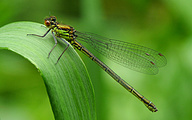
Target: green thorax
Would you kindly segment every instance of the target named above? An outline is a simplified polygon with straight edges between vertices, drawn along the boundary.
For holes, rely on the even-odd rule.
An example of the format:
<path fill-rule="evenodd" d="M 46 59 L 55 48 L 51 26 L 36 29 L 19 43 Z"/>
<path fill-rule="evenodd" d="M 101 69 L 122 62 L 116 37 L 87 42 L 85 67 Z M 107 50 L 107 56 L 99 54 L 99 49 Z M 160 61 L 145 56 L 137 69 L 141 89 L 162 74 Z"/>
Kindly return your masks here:
<path fill-rule="evenodd" d="M 69 42 L 70 42 L 74 41 L 75 37 L 77 37 L 75 34 L 76 30 L 74 30 L 74 28 L 68 25 L 59 24 L 55 24 L 57 25 L 53 28 L 53 32 L 55 32 L 55 35 L 58 37 L 63 38 Z"/>

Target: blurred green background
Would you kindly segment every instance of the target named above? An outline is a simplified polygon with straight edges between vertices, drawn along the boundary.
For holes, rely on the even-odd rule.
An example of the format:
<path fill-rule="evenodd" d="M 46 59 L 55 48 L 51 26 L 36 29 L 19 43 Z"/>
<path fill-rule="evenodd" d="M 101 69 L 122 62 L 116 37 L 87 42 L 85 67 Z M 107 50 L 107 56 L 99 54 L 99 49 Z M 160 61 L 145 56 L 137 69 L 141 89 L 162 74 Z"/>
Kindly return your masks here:
<path fill-rule="evenodd" d="M 85 63 L 92 80 L 96 97 L 97 117 L 98 120 L 125 120 L 129 119 L 136 120 L 187 120 L 192 119 L 192 96 L 190 92 L 192 89 L 192 31 L 192 13 L 191 0 L 133 0 L 58 0 L 1 0 L 0 3 L 0 27 L 12 22 L 21 21 L 31 21 L 43 23 L 46 16 L 53 15 L 57 16 L 58 20 L 62 23 L 70 25 L 80 31 L 85 31 L 95 33 L 106 37 L 134 43 L 158 50 L 166 56 L 168 63 L 165 67 L 161 68 L 158 75 L 147 75 L 133 71 L 116 64 L 100 55 L 88 46 L 82 42 L 93 53 L 142 94 L 156 105 L 159 111 L 155 113 L 151 113 L 142 103 L 129 93 L 100 68 L 82 53 L 78 52 Z M 48 98 L 43 81 L 36 68 L 27 60 L 16 54 L 6 50 L 0 50 L 0 120 L 54 120 Z"/>

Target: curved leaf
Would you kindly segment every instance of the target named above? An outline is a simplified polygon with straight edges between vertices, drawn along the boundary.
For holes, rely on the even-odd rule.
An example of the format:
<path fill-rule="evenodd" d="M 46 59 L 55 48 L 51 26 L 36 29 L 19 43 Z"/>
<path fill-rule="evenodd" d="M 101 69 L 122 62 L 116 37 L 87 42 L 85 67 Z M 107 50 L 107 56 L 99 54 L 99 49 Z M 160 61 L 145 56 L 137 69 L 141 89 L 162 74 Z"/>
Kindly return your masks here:
<path fill-rule="evenodd" d="M 48 30 L 40 24 L 31 22 L 15 22 L 17 23 L 12 23 L 1 28 L 0 29 L 0 49 L 6 49 L 10 50 L 19 54 L 30 61 L 39 71 L 44 81 L 50 101 L 54 115 L 56 120 L 92 120 L 96 119 L 95 106 L 94 94 L 91 82 L 84 64 L 78 55 L 71 46 L 67 50 L 61 58 L 59 62 L 55 65 L 57 59 L 64 49 L 66 45 L 60 42 L 53 51 L 49 59 L 47 57 L 49 52 L 54 45 L 54 41 L 50 33 L 46 37 L 42 38 L 34 36 L 27 36 L 27 34 L 37 34 L 42 35 Z"/>

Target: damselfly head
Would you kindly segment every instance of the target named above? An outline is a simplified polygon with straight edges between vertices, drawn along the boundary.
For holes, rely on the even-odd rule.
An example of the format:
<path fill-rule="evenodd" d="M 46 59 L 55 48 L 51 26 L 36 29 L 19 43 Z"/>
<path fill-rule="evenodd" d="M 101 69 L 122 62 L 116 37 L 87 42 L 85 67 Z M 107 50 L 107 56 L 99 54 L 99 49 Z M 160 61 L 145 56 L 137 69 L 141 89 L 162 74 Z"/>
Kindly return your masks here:
<path fill-rule="evenodd" d="M 58 19 L 54 16 L 49 16 L 51 17 L 46 18 L 44 22 L 45 26 L 49 28 L 50 28 L 54 27 L 56 23 L 56 19 Z"/>
<path fill-rule="evenodd" d="M 51 21 L 56 22 L 57 18 L 54 16 L 50 16 Z"/>

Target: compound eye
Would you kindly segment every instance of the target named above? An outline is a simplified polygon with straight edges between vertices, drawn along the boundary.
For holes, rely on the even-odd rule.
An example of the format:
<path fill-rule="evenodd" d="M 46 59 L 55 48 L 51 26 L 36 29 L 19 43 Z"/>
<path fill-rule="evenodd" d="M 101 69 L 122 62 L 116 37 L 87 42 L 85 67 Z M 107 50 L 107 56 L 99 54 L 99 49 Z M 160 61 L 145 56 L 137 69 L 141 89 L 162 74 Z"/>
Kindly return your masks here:
<path fill-rule="evenodd" d="M 45 21 L 44 23 L 47 27 L 51 25 L 50 21 L 46 20 Z"/>

